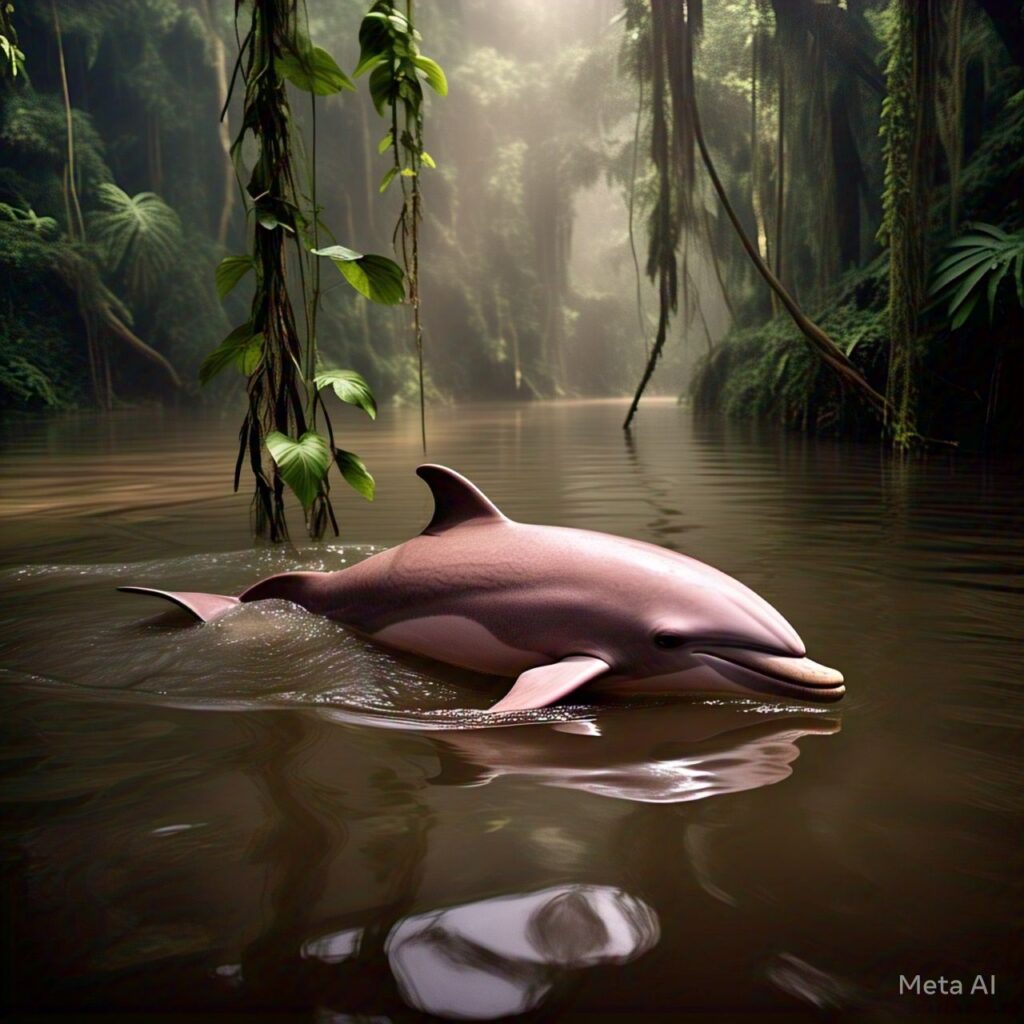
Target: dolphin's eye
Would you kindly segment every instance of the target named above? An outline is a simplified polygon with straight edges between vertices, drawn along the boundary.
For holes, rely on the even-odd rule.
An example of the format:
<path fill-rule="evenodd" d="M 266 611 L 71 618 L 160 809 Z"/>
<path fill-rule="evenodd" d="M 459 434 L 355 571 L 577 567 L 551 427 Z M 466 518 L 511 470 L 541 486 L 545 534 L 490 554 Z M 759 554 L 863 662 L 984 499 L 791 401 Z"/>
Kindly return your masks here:
<path fill-rule="evenodd" d="M 672 633 L 659 633 L 654 636 L 654 642 L 657 647 L 663 649 L 672 649 L 677 648 L 685 644 L 686 640 L 683 636 Z"/>

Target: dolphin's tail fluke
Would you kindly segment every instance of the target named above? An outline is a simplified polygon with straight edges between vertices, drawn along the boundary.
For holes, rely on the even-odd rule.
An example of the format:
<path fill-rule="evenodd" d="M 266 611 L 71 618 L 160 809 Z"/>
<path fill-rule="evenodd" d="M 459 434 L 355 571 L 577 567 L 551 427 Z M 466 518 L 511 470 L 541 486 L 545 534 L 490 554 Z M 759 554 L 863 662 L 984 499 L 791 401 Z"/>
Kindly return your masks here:
<path fill-rule="evenodd" d="M 237 597 L 197 592 L 174 592 L 139 586 L 121 586 L 116 589 L 125 592 L 158 597 L 169 601 L 190 612 L 200 621 L 207 622 L 223 614 L 240 603 Z"/>

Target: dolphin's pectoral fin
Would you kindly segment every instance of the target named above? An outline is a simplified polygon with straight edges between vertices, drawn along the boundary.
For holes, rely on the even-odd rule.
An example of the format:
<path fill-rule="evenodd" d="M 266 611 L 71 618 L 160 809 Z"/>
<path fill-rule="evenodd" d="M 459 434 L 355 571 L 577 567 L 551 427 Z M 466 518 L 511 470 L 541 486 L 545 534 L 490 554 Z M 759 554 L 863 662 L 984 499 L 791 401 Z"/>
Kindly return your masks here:
<path fill-rule="evenodd" d="M 239 598 L 229 596 L 197 592 L 173 592 L 138 586 L 122 586 L 117 588 L 119 591 L 163 598 L 190 612 L 202 622 L 208 622 L 239 604 Z"/>
<path fill-rule="evenodd" d="M 507 517 L 469 480 L 443 465 L 425 464 L 418 467 L 416 472 L 430 487 L 435 503 L 435 511 L 430 523 L 422 532 L 429 535 L 436 535 L 463 524 L 474 522 L 504 522 Z"/>
<path fill-rule="evenodd" d="M 603 659 L 587 656 L 570 656 L 558 662 L 528 670 L 520 675 L 507 695 L 491 708 L 490 712 L 501 712 L 537 709 L 550 705 L 608 670 L 610 666 Z"/>

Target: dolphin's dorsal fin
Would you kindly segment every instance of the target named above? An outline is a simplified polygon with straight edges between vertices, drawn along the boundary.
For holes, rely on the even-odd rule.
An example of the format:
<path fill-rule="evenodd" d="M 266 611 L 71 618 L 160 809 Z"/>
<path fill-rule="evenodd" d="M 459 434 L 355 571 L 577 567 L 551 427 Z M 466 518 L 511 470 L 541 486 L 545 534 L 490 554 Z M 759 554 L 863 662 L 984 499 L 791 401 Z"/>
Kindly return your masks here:
<path fill-rule="evenodd" d="M 427 535 L 436 535 L 466 523 L 498 522 L 507 521 L 507 517 L 469 480 L 449 468 L 435 464 L 425 464 L 418 467 L 416 472 L 430 487 L 435 503 L 434 514 L 429 524 L 422 532 Z"/>

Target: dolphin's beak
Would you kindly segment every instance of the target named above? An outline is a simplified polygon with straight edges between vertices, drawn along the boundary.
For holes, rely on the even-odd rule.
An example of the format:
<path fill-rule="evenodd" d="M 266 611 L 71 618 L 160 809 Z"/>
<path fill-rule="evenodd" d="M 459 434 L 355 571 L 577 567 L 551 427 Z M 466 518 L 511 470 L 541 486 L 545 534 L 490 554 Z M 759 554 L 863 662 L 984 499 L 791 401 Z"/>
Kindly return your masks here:
<path fill-rule="evenodd" d="M 694 651 L 694 655 L 724 676 L 754 691 L 785 695 L 818 702 L 835 702 L 845 695 L 844 676 L 839 672 L 805 657 L 786 655 L 729 646 L 713 646 Z"/>

